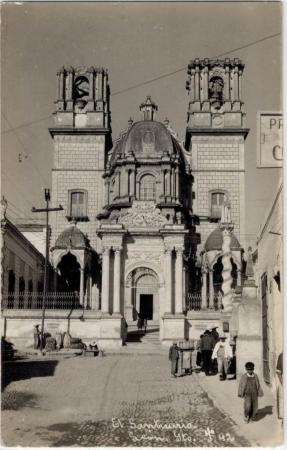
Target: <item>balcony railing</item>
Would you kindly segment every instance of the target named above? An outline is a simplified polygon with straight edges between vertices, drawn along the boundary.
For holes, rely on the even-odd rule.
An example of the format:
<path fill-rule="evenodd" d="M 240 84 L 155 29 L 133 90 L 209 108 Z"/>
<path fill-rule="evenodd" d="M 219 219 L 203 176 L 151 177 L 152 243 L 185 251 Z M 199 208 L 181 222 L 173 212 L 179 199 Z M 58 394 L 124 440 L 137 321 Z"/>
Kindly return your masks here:
<path fill-rule="evenodd" d="M 42 309 L 43 303 L 43 292 L 20 292 L 18 293 L 9 293 L 2 296 L 2 309 L 18 309 L 29 310 L 36 309 L 34 310 Z M 47 292 L 45 300 L 45 309 L 62 309 L 66 310 L 75 309 L 82 309 L 79 300 L 79 294 L 72 292 Z"/>
<path fill-rule="evenodd" d="M 188 293 L 186 299 L 186 310 L 189 311 L 198 311 L 202 309 L 202 296 L 200 292 L 196 292 L 194 293 Z M 222 308 L 219 296 L 217 293 L 214 293 L 214 297 L 212 302 L 207 295 L 207 309 L 210 310 L 221 310 Z"/>

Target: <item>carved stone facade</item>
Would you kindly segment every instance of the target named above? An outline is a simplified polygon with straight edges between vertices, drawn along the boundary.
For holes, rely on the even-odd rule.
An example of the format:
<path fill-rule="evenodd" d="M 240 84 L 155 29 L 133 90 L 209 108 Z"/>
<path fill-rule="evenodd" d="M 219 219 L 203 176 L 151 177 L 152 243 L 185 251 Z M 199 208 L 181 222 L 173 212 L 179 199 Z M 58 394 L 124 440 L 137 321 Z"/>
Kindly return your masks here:
<path fill-rule="evenodd" d="M 101 317 L 104 342 L 118 333 L 112 327 L 124 320 L 134 324 L 139 314 L 159 325 L 161 342 L 168 342 L 172 339 L 181 339 L 185 337 L 189 293 L 199 295 L 201 299 L 201 308 L 214 311 L 216 287 L 216 270 L 220 270 L 223 251 L 216 235 L 221 216 L 233 222 L 234 232 L 231 236 L 231 274 L 235 266 L 237 271 L 233 283 L 238 284 L 241 279 L 242 251 L 242 240 L 244 233 L 244 140 L 248 132 L 244 127 L 244 113 L 241 95 L 241 82 L 244 65 L 238 59 L 217 61 L 196 59 L 189 64 L 187 87 L 190 93 L 186 139 L 183 146 L 167 119 L 162 124 L 154 119 L 158 107 L 149 96 L 140 106 L 142 120 L 134 122 L 130 119 L 126 128 L 112 145 L 110 122 L 108 72 L 101 68 L 62 68 L 58 74 L 58 94 L 54 126 L 50 131 L 55 143 L 53 174 L 53 202 L 63 204 L 64 212 L 53 215 L 52 238 L 55 265 L 59 265 L 60 251 L 55 245 L 59 236 L 69 227 L 69 221 L 76 220 L 78 228 L 89 241 L 88 246 L 82 249 L 71 248 L 70 252 L 77 256 L 83 269 L 82 286 L 84 299 L 91 270 L 97 270 L 91 285 L 91 301 L 85 305 Z M 98 262 L 89 266 L 85 263 L 88 254 L 93 254 Z M 116 339 L 122 340 L 122 330 Z M 224 203 L 226 209 L 218 211 Z"/>

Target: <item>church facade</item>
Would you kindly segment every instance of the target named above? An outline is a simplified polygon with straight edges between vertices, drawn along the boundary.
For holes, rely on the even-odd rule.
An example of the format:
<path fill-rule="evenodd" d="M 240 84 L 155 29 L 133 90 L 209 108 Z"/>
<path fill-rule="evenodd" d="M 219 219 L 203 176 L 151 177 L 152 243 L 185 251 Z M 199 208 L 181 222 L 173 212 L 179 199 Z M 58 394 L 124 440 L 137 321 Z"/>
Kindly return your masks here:
<path fill-rule="evenodd" d="M 231 276 L 230 288 L 233 292 L 242 285 L 244 233 L 244 142 L 248 132 L 244 125 L 244 114 L 242 98 L 242 76 L 244 67 L 240 60 L 196 60 L 189 63 L 187 86 L 189 93 L 188 118 L 185 142 L 181 144 L 167 119 L 162 123 L 156 121 L 157 106 L 149 96 L 140 106 L 141 120 L 134 122 L 130 119 L 118 139 L 112 142 L 108 74 L 103 68 L 62 68 L 58 74 L 58 86 L 54 126 L 49 130 L 54 142 L 54 161 L 52 175 L 52 202 L 63 206 L 64 210 L 53 215 L 51 224 L 52 234 L 51 261 L 58 274 L 53 287 L 57 291 L 78 291 L 79 308 L 83 308 L 89 325 L 83 325 L 83 337 L 97 339 L 107 346 L 122 345 L 125 323 L 135 324 L 139 315 L 159 327 L 161 342 L 198 336 L 208 325 L 228 323 L 229 317 L 222 302 L 223 290 L 223 234 L 221 226 L 223 210 L 229 224 Z"/>

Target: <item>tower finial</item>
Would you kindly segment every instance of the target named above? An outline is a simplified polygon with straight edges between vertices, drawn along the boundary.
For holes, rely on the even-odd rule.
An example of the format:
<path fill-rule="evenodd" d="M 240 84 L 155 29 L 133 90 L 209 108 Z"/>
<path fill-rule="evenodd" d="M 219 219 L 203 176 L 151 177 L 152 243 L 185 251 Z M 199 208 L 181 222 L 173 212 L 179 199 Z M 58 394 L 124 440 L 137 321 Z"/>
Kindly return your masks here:
<path fill-rule="evenodd" d="M 143 113 L 143 120 L 153 120 L 154 118 L 154 114 L 158 109 L 157 105 L 155 104 L 151 98 L 151 96 L 147 96 L 145 102 L 141 103 L 140 107 L 139 108 Z"/>

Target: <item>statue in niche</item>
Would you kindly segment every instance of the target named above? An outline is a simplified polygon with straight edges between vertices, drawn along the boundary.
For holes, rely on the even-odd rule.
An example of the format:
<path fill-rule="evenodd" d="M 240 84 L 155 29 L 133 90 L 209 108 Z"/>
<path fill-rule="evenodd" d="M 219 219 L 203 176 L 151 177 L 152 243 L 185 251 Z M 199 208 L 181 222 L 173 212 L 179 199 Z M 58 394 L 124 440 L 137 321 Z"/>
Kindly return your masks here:
<path fill-rule="evenodd" d="M 213 77 L 210 79 L 209 86 L 209 96 L 211 105 L 216 109 L 220 109 L 223 103 L 223 91 L 224 83 L 221 77 Z"/>

